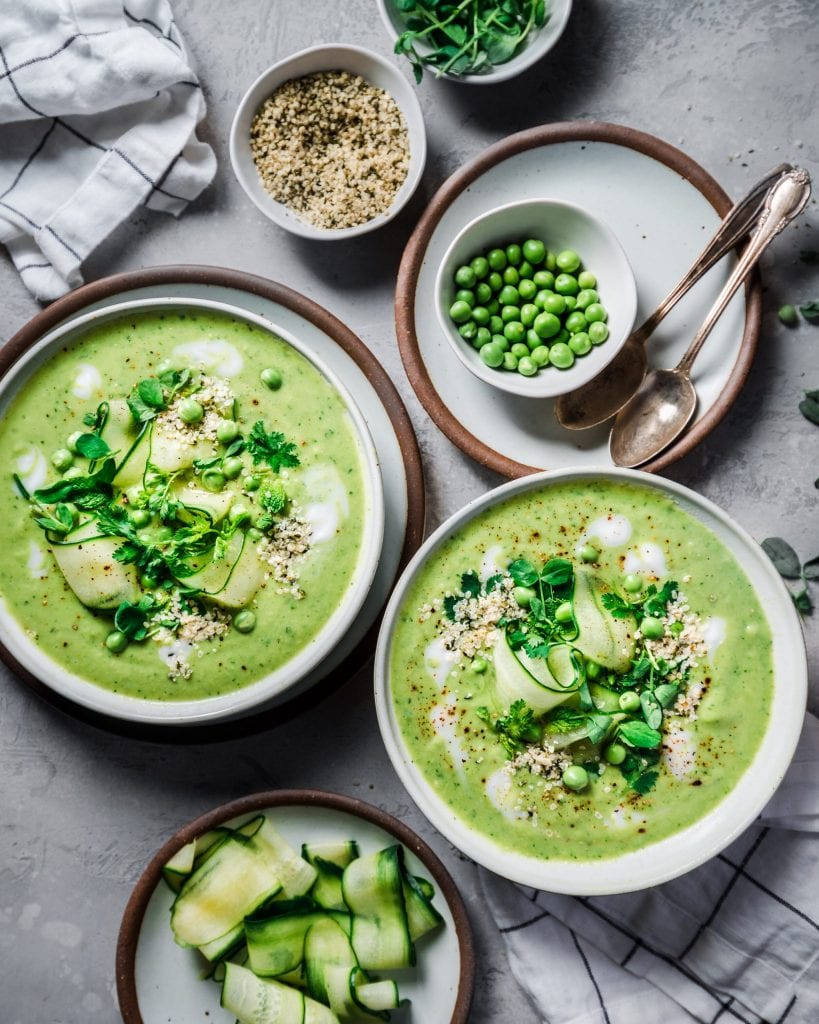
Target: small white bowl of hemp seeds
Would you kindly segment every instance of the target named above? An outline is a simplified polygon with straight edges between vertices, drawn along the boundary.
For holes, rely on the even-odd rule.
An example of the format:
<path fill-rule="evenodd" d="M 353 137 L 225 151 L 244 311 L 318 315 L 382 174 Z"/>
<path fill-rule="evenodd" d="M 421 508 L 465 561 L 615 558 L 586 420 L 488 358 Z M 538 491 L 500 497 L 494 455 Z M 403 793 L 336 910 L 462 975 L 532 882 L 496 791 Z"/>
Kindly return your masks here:
<path fill-rule="evenodd" d="M 246 194 L 264 214 L 284 229 L 310 239 L 344 239 L 369 232 L 393 219 L 411 197 L 420 180 L 426 157 L 426 138 L 421 108 L 412 85 L 397 68 L 367 49 L 345 45 L 320 45 L 298 52 L 261 73 L 245 94 L 234 117 L 230 137 L 230 153 L 233 169 Z"/>

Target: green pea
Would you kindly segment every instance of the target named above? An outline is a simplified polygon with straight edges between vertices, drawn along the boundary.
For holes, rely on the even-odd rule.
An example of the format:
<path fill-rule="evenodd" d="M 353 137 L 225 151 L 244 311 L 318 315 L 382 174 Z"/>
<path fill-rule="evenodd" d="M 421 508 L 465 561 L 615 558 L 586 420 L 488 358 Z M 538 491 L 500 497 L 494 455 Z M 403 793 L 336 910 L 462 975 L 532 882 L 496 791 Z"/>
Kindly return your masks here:
<path fill-rule="evenodd" d="M 593 322 L 589 324 L 588 331 L 589 337 L 594 345 L 603 343 L 609 337 L 609 330 L 606 324 L 601 322 Z"/>
<path fill-rule="evenodd" d="M 589 323 L 596 322 L 604 322 L 608 319 L 608 314 L 603 305 L 598 302 L 594 302 L 587 307 L 585 311 L 586 318 Z"/>
<path fill-rule="evenodd" d="M 796 308 L 793 305 L 788 304 L 781 306 L 778 312 L 778 317 L 781 322 L 788 326 L 793 326 L 797 324 L 799 319 Z"/>
<path fill-rule="evenodd" d="M 592 273 L 586 270 L 583 270 L 577 275 L 579 284 L 582 289 L 592 289 L 596 288 L 597 282 L 596 276 Z"/>
<path fill-rule="evenodd" d="M 510 349 L 510 342 L 503 333 L 499 334 L 493 335 L 491 339 L 492 343 L 498 345 L 503 353 Z"/>
<path fill-rule="evenodd" d="M 472 310 L 472 317 L 476 324 L 480 326 L 484 326 L 488 324 L 491 318 L 489 311 L 485 307 L 477 306 Z"/>
<path fill-rule="evenodd" d="M 505 284 L 515 286 L 519 283 L 520 279 L 519 271 L 513 266 L 509 266 L 503 271 L 502 276 Z"/>
<path fill-rule="evenodd" d="M 477 280 L 475 272 L 469 265 L 463 265 L 456 270 L 454 277 L 455 282 L 459 287 L 469 289 L 473 288 Z"/>
<path fill-rule="evenodd" d="M 488 662 L 483 657 L 478 656 L 472 659 L 470 669 L 477 674 L 484 674 L 488 667 Z"/>
<path fill-rule="evenodd" d="M 586 788 L 589 784 L 589 776 L 587 771 L 581 765 L 571 765 L 565 769 L 562 775 L 562 781 L 564 786 L 569 789 L 575 791 L 580 791 Z"/>
<path fill-rule="evenodd" d="M 560 273 L 555 280 L 554 290 L 560 294 L 575 296 L 579 290 L 578 282 L 571 274 L 565 273 Z"/>
<path fill-rule="evenodd" d="M 510 265 L 514 267 L 519 265 L 522 261 L 523 257 L 521 246 L 515 243 L 512 243 L 506 247 L 505 251 L 507 260 Z"/>
<path fill-rule="evenodd" d="M 576 295 L 576 308 L 580 310 L 584 310 L 589 306 L 599 301 L 598 293 L 593 289 L 583 289 Z"/>
<path fill-rule="evenodd" d="M 159 581 L 154 575 L 147 573 L 141 573 L 139 576 L 139 583 L 142 588 L 146 590 L 152 590 L 157 588 Z"/>
<path fill-rule="evenodd" d="M 618 702 L 621 709 L 625 712 L 633 712 L 639 709 L 641 705 L 639 695 L 634 691 L 624 691 L 619 697 Z"/>
<path fill-rule="evenodd" d="M 539 313 L 538 307 L 530 303 L 526 303 L 521 307 L 520 314 L 520 320 L 525 327 L 531 327 Z"/>
<path fill-rule="evenodd" d="M 640 576 L 633 574 L 627 574 L 623 581 L 623 586 L 626 591 L 630 593 L 639 593 L 643 588 L 643 581 Z"/>
<path fill-rule="evenodd" d="M 541 311 L 546 311 L 545 309 L 546 303 L 551 296 L 556 294 L 547 289 L 541 289 L 535 294 L 534 303 Z"/>
<path fill-rule="evenodd" d="M 79 439 L 83 435 L 83 431 L 74 431 L 67 439 L 67 447 L 70 452 L 77 454 L 79 451 L 77 447 L 77 443 Z"/>
<path fill-rule="evenodd" d="M 549 250 L 547 250 L 546 256 L 544 262 L 544 266 L 546 270 L 553 273 L 557 268 L 555 253 Z"/>
<path fill-rule="evenodd" d="M 55 469 L 59 472 L 64 472 L 72 466 L 74 460 L 72 452 L 66 448 L 61 448 L 53 452 L 50 460 Z"/>
<path fill-rule="evenodd" d="M 526 332 L 525 340 L 531 351 L 542 345 L 542 341 L 533 328 L 529 328 Z"/>
<path fill-rule="evenodd" d="M 262 370 L 260 374 L 261 381 L 265 386 L 271 390 L 278 390 L 282 385 L 283 380 L 282 375 L 278 370 L 269 367 Z"/>
<path fill-rule="evenodd" d="M 470 320 L 469 321 L 460 325 L 458 329 L 458 332 L 461 337 L 468 341 L 474 340 L 477 336 L 478 326 L 474 321 Z"/>
<path fill-rule="evenodd" d="M 223 460 L 221 468 L 223 475 L 228 480 L 236 479 L 243 471 L 244 467 L 243 461 L 240 457 L 234 456 Z"/>
<path fill-rule="evenodd" d="M 499 314 L 500 304 L 497 299 L 498 298 L 494 298 L 486 304 L 486 308 L 487 308 L 491 316 L 495 316 Z"/>
<path fill-rule="evenodd" d="M 527 239 L 522 246 L 524 258 L 530 263 L 536 265 L 542 263 L 546 255 L 546 247 L 542 241 L 533 239 Z"/>
<path fill-rule="evenodd" d="M 474 291 L 469 289 L 462 289 L 455 292 L 454 301 L 462 301 L 467 303 L 471 308 L 476 304 L 476 295 Z"/>
<path fill-rule="evenodd" d="M 535 320 L 533 324 L 533 328 L 541 339 L 550 338 L 557 334 L 561 327 L 559 319 L 553 314 L 546 312 L 542 312 Z"/>
<path fill-rule="evenodd" d="M 192 398 L 187 398 L 182 401 L 179 406 L 179 415 L 183 422 L 192 425 L 201 422 L 204 416 L 204 408 L 198 401 Z"/>
<path fill-rule="evenodd" d="M 261 485 L 261 479 L 258 475 L 252 474 L 244 476 L 242 483 L 243 490 L 251 492 L 258 490 Z"/>
<path fill-rule="evenodd" d="M 493 271 L 486 280 L 494 293 L 499 292 L 503 287 L 503 279 L 501 274 L 497 271 Z"/>
<path fill-rule="evenodd" d="M 132 486 L 126 490 L 125 494 L 129 505 L 134 507 L 142 505 L 147 499 L 147 494 L 140 486 Z"/>
<path fill-rule="evenodd" d="M 521 280 L 531 280 L 534 273 L 534 268 L 525 258 L 524 260 L 517 269 L 520 276 Z"/>
<path fill-rule="evenodd" d="M 559 342 L 552 345 L 549 351 L 550 361 L 553 365 L 560 369 L 568 369 L 574 364 L 575 358 L 574 354 L 567 344 Z"/>
<path fill-rule="evenodd" d="M 592 681 L 598 679 L 602 672 L 601 666 L 593 660 L 588 659 L 585 663 L 585 673 L 587 678 Z"/>
<path fill-rule="evenodd" d="M 509 371 L 517 371 L 518 358 L 510 351 L 504 353 L 503 360 L 503 368 Z"/>
<path fill-rule="evenodd" d="M 564 298 L 566 306 L 566 310 L 570 312 L 574 311 L 576 307 L 576 296 L 570 295 L 565 295 Z"/>
<path fill-rule="evenodd" d="M 129 642 L 126 634 L 118 630 L 115 630 L 108 633 L 105 640 L 105 645 L 109 652 L 116 654 L 122 653 L 127 647 Z"/>
<path fill-rule="evenodd" d="M 246 534 L 247 538 L 251 541 L 255 543 L 262 539 L 264 535 L 262 531 L 253 526 L 252 526 L 247 529 Z"/>
<path fill-rule="evenodd" d="M 603 755 L 606 761 L 613 765 L 619 765 L 623 763 L 626 757 L 627 751 L 624 745 L 615 742 L 608 745 L 603 751 Z"/>
<path fill-rule="evenodd" d="M 561 328 L 557 335 L 552 339 L 552 344 L 557 343 L 563 343 L 567 344 L 571 337 L 570 332 L 564 328 L 566 327 L 561 327 Z"/>
<path fill-rule="evenodd" d="M 217 426 L 216 430 L 217 440 L 221 443 L 226 445 L 231 443 L 238 437 L 240 430 L 238 424 L 233 420 L 223 419 Z"/>
<path fill-rule="evenodd" d="M 489 264 L 486 258 L 482 256 L 477 256 L 470 262 L 470 266 L 477 280 L 483 280 L 488 274 L 490 269 Z"/>
<path fill-rule="evenodd" d="M 255 628 L 256 622 L 256 615 L 251 611 L 245 609 L 236 614 L 233 620 L 233 625 L 235 629 L 242 633 L 249 633 Z"/>
<path fill-rule="evenodd" d="M 536 284 L 532 280 L 524 279 L 519 282 L 518 287 L 518 291 L 521 299 L 528 302 L 534 298 L 538 291 Z"/>
<path fill-rule="evenodd" d="M 661 620 L 653 616 L 647 616 L 641 621 L 640 629 L 643 636 L 647 639 L 655 640 L 660 639 L 664 636 L 665 628 Z"/>
<path fill-rule="evenodd" d="M 488 326 L 492 334 L 502 333 L 504 324 L 500 316 L 498 315 L 494 315 L 490 317 L 490 321 Z"/>
<path fill-rule="evenodd" d="M 504 337 L 509 341 L 513 352 L 516 345 L 522 344 L 525 338 L 526 330 L 520 321 L 511 321 L 505 325 L 504 332 Z M 522 345 L 527 350 L 524 354 L 528 355 L 528 346 Z"/>
<path fill-rule="evenodd" d="M 248 524 L 251 519 L 251 514 L 249 509 L 243 503 L 236 503 L 229 509 L 228 517 L 231 524 L 239 526 Z"/>
<path fill-rule="evenodd" d="M 555 276 L 551 271 L 542 269 L 535 272 L 533 279 L 534 284 L 540 289 L 553 289 L 555 281 Z"/>
<path fill-rule="evenodd" d="M 586 544 L 581 547 L 579 554 L 582 561 L 588 563 L 596 563 L 600 557 L 600 551 L 591 544 Z"/>
<path fill-rule="evenodd" d="M 472 315 L 472 309 L 469 304 L 462 300 L 456 300 L 450 307 L 449 312 L 450 318 L 456 323 L 461 324 L 469 320 Z"/>
<path fill-rule="evenodd" d="M 490 342 L 482 347 L 479 354 L 482 360 L 488 367 L 495 368 L 500 367 L 504 360 L 504 350 L 495 342 Z"/>
<path fill-rule="evenodd" d="M 556 257 L 556 264 L 559 269 L 565 273 L 574 274 L 581 267 L 581 259 L 575 251 L 566 249 L 558 253 Z"/>
<path fill-rule="evenodd" d="M 542 305 L 543 311 L 551 313 L 556 316 L 562 315 L 566 309 L 566 302 L 563 295 L 552 292 L 545 295 Z"/>
<path fill-rule="evenodd" d="M 490 266 L 494 271 L 501 271 L 507 267 L 507 256 L 505 251 L 500 248 L 496 248 L 487 253 L 487 259 Z"/>
<path fill-rule="evenodd" d="M 518 306 L 520 302 L 520 295 L 518 289 L 511 285 L 507 285 L 499 292 L 498 299 L 502 306 L 509 305 Z"/>
<path fill-rule="evenodd" d="M 505 324 L 507 324 L 513 321 L 520 321 L 520 307 L 516 305 L 504 305 L 501 310 L 501 318 Z"/>
<path fill-rule="evenodd" d="M 554 613 L 556 621 L 560 623 L 565 624 L 573 621 L 573 610 L 571 602 L 567 601 L 563 601 L 557 608 Z"/>
<path fill-rule="evenodd" d="M 519 606 L 525 608 L 529 607 L 531 600 L 537 596 L 536 591 L 531 587 L 518 586 L 513 589 L 512 594 L 513 598 Z"/>
<path fill-rule="evenodd" d="M 202 483 L 205 489 L 213 493 L 219 492 L 223 489 L 225 482 L 225 478 L 222 472 L 217 469 L 208 469 L 202 472 Z"/>
<path fill-rule="evenodd" d="M 490 286 L 485 282 L 481 282 L 476 286 L 475 293 L 476 299 L 478 303 L 483 304 L 490 302 L 493 296 L 493 292 Z"/>
<path fill-rule="evenodd" d="M 522 342 L 512 343 L 510 350 L 512 354 L 516 356 L 518 360 L 529 357 L 529 347 Z"/>
<path fill-rule="evenodd" d="M 569 340 L 568 344 L 572 351 L 577 355 L 582 356 L 587 354 L 592 349 L 592 343 L 587 333 L 583 332 L 575 333 Z"/>
<path fill-rule="evenodd" d="M 146 509 L 135 508 L 128 514 L 131 521 L 136 528 L 143 528 L 149 525 L 152 520 L 152 514 Z"/>
<path fill-rule="evenodd" d="M 545 366 L 549 364 L 550 360 L 550 352 L 549 348 L 543 345 L 531 349 L 530 358 L 539 366 Z"/>
<path fill-rule="evenodd" d="M 534 362 L 529 355 L 525 356 L 522 356 L 519 360 L 517 369 L 520 374 L 526 377 L 534 376 L 538 371 L 538 364 Z"/>
<path fill-rule="evenodd" d="M 473 346 L 479 349 L 482 346 L 490 342 L 492 336 L 490 330 L 486 327 L 482 326 L 477 329 L 476 337 L 473 342 Z"/>

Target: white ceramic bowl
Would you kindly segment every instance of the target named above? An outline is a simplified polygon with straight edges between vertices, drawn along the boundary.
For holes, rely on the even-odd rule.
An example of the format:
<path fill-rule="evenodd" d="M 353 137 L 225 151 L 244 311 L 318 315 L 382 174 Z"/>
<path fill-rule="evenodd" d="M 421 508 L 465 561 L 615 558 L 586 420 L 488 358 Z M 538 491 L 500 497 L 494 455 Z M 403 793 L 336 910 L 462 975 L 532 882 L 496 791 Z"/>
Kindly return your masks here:
<path fill-rule="evenodd" d="M 40 366 L 84 334 L 87 329 L 130 313 L 190 309 L 219 313 L 248 322 L 283 339 L 309 361 L 342 397 L 358 442 L 365 485 L 363 541 L 353 576 L 342 602 L 311 642 L 283 666 L 252 684 L 225 694 L 196 700 L 164 701 L 141 699 L 111 692 L 57 664 L 27 633 L 24 625 L 9 611 L 0 593 L 0 641 L 15 662 L 57 693 L 89 709 L 117 719 L 153 725 L 187 726 L 237 718 L 271 704 L 297 686 L 303 677 L 323 661 L 351 627 L 369 591 L 380 560 L 384 522 L 384 503 L 378 459 L 364 418 L 338 377 L 294 336 L 265 318 L 222 302 L 187 298 L 153 298 L 120 303 L 74 318 L 50 331 L 13 364 L 0 382 L 0 420 L 7 414 L 10 404 Z"/>
<path fill-rule="evenodd" d="M 659 884 L 694 868 L 714 856 L 750 825 L 776 790 L 792 758 L 803 724 L 807 692 L 807 668 L 801 627 L 788 592 L 771 563 L 757 543 L 716 505 L 677 483 L 634 470 L 596 469 L 569 469 L 531 475 L 503 485 L 468 504 L 431 535 L 408 566 L 399 581 L 385 613 L 375 657 L 375 694 L 379 725 L 391 761 L 414 801 L 437 829 L 469 857 L 498 874 L 537 889 L 581 895 L 598 895 L 633 891 Z M 712 531 L 741 566 L 755 590 L 770 626 L 773 642 L 774 689 L 769 721 L 753 761 L 730 793 L 701 819 L 679 832 L 649 846 L 609 859 L 583 862 L 538 858 L 503 848 L 459 818 L 426 781 L 404 743 L 390 696 L 388 672 L 392 636 L 403 603 L 423 566 L 452 535 L 483 512 L 521 493 L 548 489 L 551 485 L 591 479 L 635 483 L 668 496 Z"/>
<path fill-rule="evenodd" d="M 468 75 L 446 75 L 440 76 L 452 81 L 474 84 L 491 85 L 506 81 L 518 75 L 536 63 L 553 47 L 564 31 L 572 9 L 572 0 L 546 0 L 551 15 L 543 26 L 528 37 L 522 50 L 512 59 L 485 72 Z M 406 24 L 397 10 L 393 0 L 377 0 L 382 20 L 393 42 L 406 30 Z M 430 48 L 419 42 L 416 47 L 419 53 L 430 52 Z M 424 74 L 435 76 L 435 69 L 429 68 Z"/>
<path fill-rule="evenodd" d="M 622 246 L 607 225 L 580 207 L 566 202 L 548 199 L 531 199 L 501 206 L 479 216 L 466 225 L 450 244 L 438 269 L 435 284 L 435 307 L 439 323 L 453 350 L 465 367 L 483 381 L 506 392 L 528 397 L 551 398 L 573 391 L 599 374 L 611 361 L 625 342 L 633 328 L 637 307 L 636 286 L 632 270 Z M 600 300 L 608 312 L 609 336 L 604 343 L 593 346 L 588 355 L 576 357 L 573 365 L 565 371 L 551 366 L 542 367 L 534 376 L 526 377 L 517 372 L 490 368 L 483 362 L 478 351 L 460 336 L 448 313 L 457 289 L 453 276 L 458 267 L 494 247 L 502 247 L 529 238 L 541 239 L 552 252 L 574 249 L 582 259 L 584 267 L 596 275 Z"/>
<path fill-rule="evenodd" d="M 275 64 L 258 76 L 241 100 L 231 127 L 229 146 L 233 170 L 244 191 L 261 212 L 285 230 L 310 239 L 329 240 L 346 239 L 372 231 L 393 219 L 409 200 L 419 183 L 426 160 L 426 138 L 422 112 L 414 87 L 396 67 L 377 54 L 360 47 L 345 45 L 319 45 L 301 51 Z M 359 76 L 391 95 L 404 116 L 409 138 L 410 158 L 407 176 L 389 209 L 362 224 L 346 228 L 324 229 L 308 223 L 286 206 L 276 201 L 264 187 L 253 159 L 250 146 L 251 124 L 261 104 L 287 81 L 317 72 L 344 70 Z"/>

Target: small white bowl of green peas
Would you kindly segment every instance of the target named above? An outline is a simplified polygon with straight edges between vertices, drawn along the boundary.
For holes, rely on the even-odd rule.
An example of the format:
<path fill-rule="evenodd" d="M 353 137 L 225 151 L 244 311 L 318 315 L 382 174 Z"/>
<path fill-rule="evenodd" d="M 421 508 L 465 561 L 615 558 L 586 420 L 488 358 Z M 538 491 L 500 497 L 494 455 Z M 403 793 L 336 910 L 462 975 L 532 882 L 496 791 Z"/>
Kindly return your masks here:
<path fill-rule="evenodd" d="M 492 386 L 517 395 L 551 399 L 572 391 L 598 375 L 613 359 L 633 329 L 637 306 L 636 284 L 628 259 L 613 232 L 599 219 L 576 205 L 552 199 L 530 199 L 498 207 L 477 217 L 462 229 L 447 249 L 436 278 L 436 310 L 442 330 L 459 360 L 476 376 Z"/>

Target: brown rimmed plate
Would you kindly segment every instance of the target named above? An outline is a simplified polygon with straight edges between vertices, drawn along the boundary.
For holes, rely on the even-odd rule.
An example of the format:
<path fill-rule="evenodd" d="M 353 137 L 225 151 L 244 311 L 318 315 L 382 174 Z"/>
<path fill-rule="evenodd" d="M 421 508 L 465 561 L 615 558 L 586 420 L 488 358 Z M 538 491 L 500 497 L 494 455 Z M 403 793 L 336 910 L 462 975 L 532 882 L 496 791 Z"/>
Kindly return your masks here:
<path fill-rule="evenodd" d="M 367 347 L 339 320 L 311 300 L 286 287 L 252 274 L 218 268 L 169 266 L 116 275 L 88 285 L 55 302 L 18 331 L 0 351 L 0 376 L 4 375 L 30 347 L 53 328 L 80 315 L 125 301 L 159 297 L 215 299 L 264 317 L 311 344 L 348 389 L 370 425 L 382 471 L 387 522 L 383 552 L 373 587 L 355 624 L 337 650 L 322 665 L 309 690 L 270 708 L 233 721 L 187 726 L 158 725 L 129 722 L 86 709 L 55 692 L 14 659 L 0 642 L 0 658 L 34 691 L 65 712 L 97 726 L 144 739 L 196 743 L 232 738 L 272 727 L 313 706 L 362 667 L 372 654 L 380 615 L 398 572 L 421 543 L 424 524 L 424 490 L 420 454 L 408 414 L 389 376 Z"/>
<path fill-rule="evenodd" d="M 408 377 L 426 411 L 450 440 L 481 464 L 510 478 L 543 469 L 610 465 L 607 426 L 580 432 L 566 431 L 556 423 L 553 401 L 505 394 L 472 376 L 452 353 L 435 317 L 434 285 L 437 269 L 452 239 L 469 221 L 497 206 L 528 198 L 549 198 L 580 204 L 607 224 L 619 239 L 634 270 L 638 294 L 637 324 L 648 315 L 682 276 L 730 206 L 730 199 L 715 180 L 685 153 L 655 137 L 623 126 L 598 122 L 565 122 L 537 127 L 505 138 L 451 176 L 434 196 L 406 246 L 398 276 L 395 316 L 399 347 Z M 657 473 L 682 457 L 711 432 L 728 411 L 746 379 L 755 352 L 761 324 L 761 285 L 754 276 L 743 292 L 738 293 L 716 327 L 696 365 L 694 375 L 700 401 L 695 423 L 673 446 L 642 468 Z M 648 346 L 651 365 L 674 366 L 730 273 L 733 257 L 711 271 L 665 320 Z"/>
<path fill-rule="evenodd" d="M 261 811 L 296 849 L 305 841 L 357 839 L 362 853 L 371 853 L 397 841 L 405 847 L 410 871 L 429 878 L 436 889 L 434 903 L 444 917 L 445 926 L 418 941 L 416 968 L 398 972 L 399 989 L 412 1002 L 393 1017 L 407 1024 L 466 1024 L 474 987 L 475 958 L 472 934 L 464 903 L 449 873 L 428 845 L 404 824 L 376 807 L 346 796 L 312 790 L 280 790 L 251 795 L 218 807 L 181 828 L 156 854 L 139 879 L 126 906 L 120 928 L 116 954 L 116 982 L 120 1010 L 125 1024 L 161 1024 L 198 1020 L 229 1024 L 233 1018 L 219 1007 L 219 985 L 202 978 L 202 960 L 195 951 L 178 947 L 173 940 L 168 914 L 174 895 L 162 879 L 162 867 L 183 845 L 211 829 L 224 824 L 237 825 Z"/>

